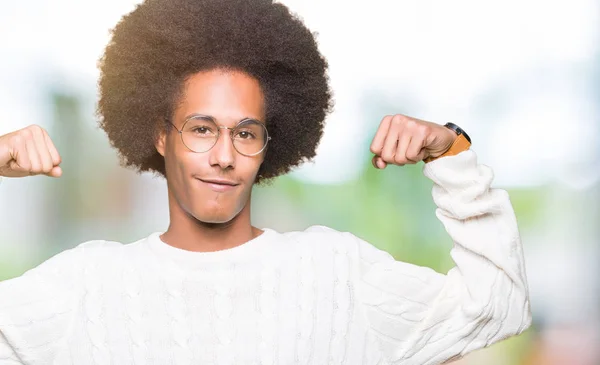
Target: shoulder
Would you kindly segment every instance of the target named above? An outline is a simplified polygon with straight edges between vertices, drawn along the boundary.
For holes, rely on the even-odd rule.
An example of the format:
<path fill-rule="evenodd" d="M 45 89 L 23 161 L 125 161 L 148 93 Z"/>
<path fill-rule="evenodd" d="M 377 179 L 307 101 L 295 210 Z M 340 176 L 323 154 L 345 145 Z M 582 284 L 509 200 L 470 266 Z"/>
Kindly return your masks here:
<path fill-rule="evenodd" d="M 107 256 L 123 247 L 123 243 L 103 240 L 90 240 L 82 242 L 71 248 L 58 253 L 42 263 L 41 265 L 68 265 L 72 263 L 77 263 L 78 265 L 88 258 L 103 256 Z"/>
<path fill-rule="evenodd" d="M 77 274 L 77 270 L 82 267 L 83 259 L 92 251 L 96 251 L 100 250 L 105 251 L 110 247 L 116 247 L 121 244 L 114 242 L 100 240 L 94 240 L 81 243 L 73 247 L 59 252 L 47 258 L 36 266 L 29 269 L 19 277 L 13 279 L 38 277 L 47 279 L 53 277 L 63 277 L 70 281 L 76 278 L 72 276 Z"/>
<path fill-rule="evenodd" d="M 145 237 L 133 242 L 123 242 L 107 240 L 93 240 L 82 242 L 72 249 L 77 255 L 84 267 L 90 265 L 103 267 L 107 269 L 115 269 L 125 263 L 133 261 L 140 256 L 139 252 L 142 245 L 148 237 Z"/>
<path fill-rule="evenodd" d="M 347 246 L 353 244 L 352 234 L 321 225 L 314 225 L 302 230 L 286 232 L 282 234 L 287 238 L 299 244 L 306 245 L 333 246 Z"/>
<path fill-rule="evenodd" d="M 105 256 L 121 252 L 125 246 L 125 244 L 120 242 L 115 241 L 101 240 L 89 240 L 91 241 L 86 241 L 79 244 L 71 250 L 77 251 L 79 255 L 86 256 Z"/>
<path fill-rule="evenodd" d="M 31 268 L 23 274 L 23 277 L 39 276 L 43 277 L 62 276 L 70 281 L 75 280 L 80 270 L 90 263 L 90 261 L 101 261 L 103 258 L 114 257 L 116 252 L 124 246 L 122 243 L 102 240 L 90 240 L 78 244 L 74 247 L 64 250 L 48 258 L 35 267 Z"/>
<path fill-rule="evenodd" d="M 71 250 L 79 251 L 81 254 L 88 255 L 95 255 L 100 256 L 127 253 L 136 249 L 149 239 L 150 235 L 148 235 L 135 241 L 125 242 L 121 242 L 109 240 L 91 240 L 80 243 Z"/>
<path fill-rule="evenodd" d="M 354 234 L 348 231 L 342 231 L 323 225 L 313 225 L 301 231 L 292 231 L 283 233 L 291 242 L 304 248 L 310 247 L 316 251 L 321 251 L 325 250 L 340 254 L 342 253 L 351 256 L 360 257 L 363 252 L 377 251 L 381 251 L 371 244 Z"/>
<path fill-rule="evenodd" d="M 384 261 L 393 261 L 394 259 L 391 254 L 377 247 L 371 243 L 351 232 L 347 231 L 341 231 L 322 225 L 313 225 L 302 231 L 294 231 L 285 233 L 289 238 L 293 238 L 297 243 L 304 247 L 313 247 L 317 250 L 331 250 L 336 253 L 344 253 L 355 259 L 367 264 Z"/>
<path fill-rule="evenodd" d="M 103 240 L 90 240 L 82 242 L 71 248 L 61 251 L 46 259 L 36 266 L 26 271 L 21 277 L 33 277 L 35 276 L 48 279 L 54 277 L 60 277 L 70 282 L 79 280 L 82 271 L 88 271 L 92 267 L 116 268 L 122 262 L 129 258 L 136 256 L 135 251 L 146 238 L 130 243 L 123 243 L 115 241 Z"/>

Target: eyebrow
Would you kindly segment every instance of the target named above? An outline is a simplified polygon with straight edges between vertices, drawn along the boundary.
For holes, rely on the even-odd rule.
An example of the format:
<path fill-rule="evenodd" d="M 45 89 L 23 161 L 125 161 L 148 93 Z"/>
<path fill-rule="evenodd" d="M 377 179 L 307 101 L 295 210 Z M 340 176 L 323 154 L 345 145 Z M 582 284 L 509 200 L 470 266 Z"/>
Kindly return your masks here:
<path fill-rule="evenodd" d="M 207 119 L 212 121 L 216 123 L 218 120 L 214 116 L 198 113 L 194 113 L 187 115 L 183 120 L 184 122 L 192 118 L 197 117 L 203 119 Z M 248 119 L 257 121 L 263 124 L 263 125 L 267 125 L 264 122 L 257 118 L 251 117 L 244 117 L 237 122 L 236 125 L 243 121 Z"/>

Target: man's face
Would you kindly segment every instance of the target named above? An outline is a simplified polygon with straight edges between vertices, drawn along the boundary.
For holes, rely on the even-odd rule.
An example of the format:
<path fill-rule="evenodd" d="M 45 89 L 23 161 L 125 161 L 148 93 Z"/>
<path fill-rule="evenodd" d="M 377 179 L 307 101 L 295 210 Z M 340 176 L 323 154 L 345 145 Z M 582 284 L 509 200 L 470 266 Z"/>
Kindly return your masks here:
<path fill-rule="evenodd" d="M 162 132 L 156 144 L 157 151 L 165 157 L 167 179 L 170 196 L 184 212 L 205 223 L 225 223 L 238 215 L 249 202 L 252 187 L 259 168 L 264 159 L 265 150 L 256 156 L 249 157 L 238 153 L 233 145 L 229 129 L 221 129 L 216 145 L 206 152 L 197 153 L 190 150 L 184 145 L 178 132 L 174 128 L 168 133 Z M 218 126 L 235 127 L 242 119 L 251 118 L 265 123 L 265 109 L 264 96 L 256 79 L 242 72 L 218 70 L 198 72 L 187 80 L 181 102 L 177 106 L 173 116 L 172 122 L 180 131 L 185 121 L 190 115 L 199 114 L 212 117 Z M 227 186 L 211 185 L 204 180 L 223 179 L 234 182 L 237 186 Z"/>

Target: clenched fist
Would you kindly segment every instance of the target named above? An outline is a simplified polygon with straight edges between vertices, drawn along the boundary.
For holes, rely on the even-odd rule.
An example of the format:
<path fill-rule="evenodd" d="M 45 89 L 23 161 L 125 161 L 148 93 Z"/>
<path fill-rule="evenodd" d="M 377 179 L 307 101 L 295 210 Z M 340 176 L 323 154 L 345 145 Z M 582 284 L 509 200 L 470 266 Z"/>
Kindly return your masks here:
<path fill-rule="evenodd" d="M 455 132 L 441 125 L 398 114 L 391 116 L 386 116 L 382 120 L 370 147 L 371 152 L 375 154 L 372 160 L 374 167 L 381 169 L 385 168 L 388 164 L 392 164 L 402 166 L 406 164 L 415 164 L 429 157 L 437 157 L 445 153 L 452 145 L 457 136 Z"/>
<path fill-rule="evenodd" d="M 27 127 L 5 135 L 0 136 L 0 176 L 11 177 L 22 177 L 42 174 L 53 177 L 61 177 L 62 171 L 59 165 L 61 162 L 61 158 L 53 143 L 45 130 L 41 127 L 37 125 L 32 125 Z"/>

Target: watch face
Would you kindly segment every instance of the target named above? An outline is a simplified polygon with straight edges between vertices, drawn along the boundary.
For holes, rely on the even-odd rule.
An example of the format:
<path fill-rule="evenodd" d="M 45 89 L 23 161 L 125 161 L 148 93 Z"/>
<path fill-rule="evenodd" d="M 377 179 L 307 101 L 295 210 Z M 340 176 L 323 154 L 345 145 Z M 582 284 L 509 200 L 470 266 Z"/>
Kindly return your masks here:
<path fill-rule="evenodd" d="M 445 124 L 446 127 L 452 129 L 458 135 L 464 135 L 464 136 L 471 144 L 471 140 L 467 133 L 461 128 L 455 124 L 450 122 Z"/>

